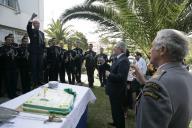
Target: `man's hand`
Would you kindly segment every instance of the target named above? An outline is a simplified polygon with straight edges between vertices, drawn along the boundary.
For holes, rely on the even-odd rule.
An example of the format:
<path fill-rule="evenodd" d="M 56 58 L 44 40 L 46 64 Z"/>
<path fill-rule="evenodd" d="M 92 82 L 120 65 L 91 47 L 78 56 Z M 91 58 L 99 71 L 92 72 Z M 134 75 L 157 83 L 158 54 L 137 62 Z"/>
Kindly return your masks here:
<path fill-rule="evenodd" d="M 145 84 L 146 80 L 143 73 L 141 71 L 137 65 L 131 65 L 130 68 L 133 68 L 135 71 L 133 75 L 136 77 L 137 81 L 141 84 Z"/>
<path fill-rule="evenodd" d="M 31 21 L 32 20 L 36 17 L 37 17 L 37 14 L 33 13 L 31 17 Z"/>
<path fill-rule="evenodd" d="M 111 72 L 107 71 L 105 73 L 106 77 L 109 77 L 110 73 Z"/>

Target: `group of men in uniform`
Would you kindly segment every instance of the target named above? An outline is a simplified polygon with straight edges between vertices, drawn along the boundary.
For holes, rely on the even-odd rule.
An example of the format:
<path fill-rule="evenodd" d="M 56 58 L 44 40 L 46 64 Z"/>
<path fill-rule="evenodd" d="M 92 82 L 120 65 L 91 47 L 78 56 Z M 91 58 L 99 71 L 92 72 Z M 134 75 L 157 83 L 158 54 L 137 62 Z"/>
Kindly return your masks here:
<path fill-rule="evenodd" d="M 72 45 L 70 44 L 68 44 L 68 50 L 64 49 L 62 44 L 61 43 L 59 47 L 56 43 L 56 39 L 55 38 L 51 38 L 53 39 L 49 40 L 49 47 L 45 48 L 44 53 L 44 58 L 43 58 L 45 63 L 44 64 L 44 82 L 53 81 L 58 81 L 58 75 L 62 83 L 66 83 L 65 76 L 65 72 L 67 75 L 69 84 L 75 84 L 75 80 L 76 82 L 77 83 L 81 83 L 81 68 L 83 60 L 83 51 L 80 47 L 79 49 L 79 41 L 76 42 L 76 48 L 72 49 Z"/>
<path fill-rule="evenodd" d="M 81 71 L 83 62 L 85 59 L 85 68 L 86 68 L 89 85 L 89 87 L 93 87 L 94 79 L 94 73 L 95 69 L 98 69 L 99 78 L 101 83 L 102 88 L 106 83 L 105 71 L 107 70 L 109 66 L 107 63 L 108 62 L 107 55 L 103 53 L 103 48 L 101 48 L 101 53 L 97 55 L 95 54 L 97 53 L 92 50 L 93 46 L 92 44 L 89 44 L 89 49 L 83 55 L 83 50 L 79 47 L 80 43 L 79 41 L 76 42 L 75 47 L 76 48 L 72 49 L 72 44 L 68 44 L 68 50 L 64 49 L 63 46 L 58 46 L 54 37 L 53 39 L 49 40 L 50 47 L 46 48 L 46 50 L 44 50 L 44 63 L 45 61 L 44 65 L 44 76 L 47 81 L 43 81 L 45 82 L 52 81 L 57 81 L 59 76 L 61 82 L 66 83 L 65 77 L 65 73 L 67 74 L 68 82 L 69 84 L 73 84 L 78 83 L 76 84 L 81 84 Z"/>
<path fill-rule="evenodd" d="M 17 96 L 16 91 L 17 91 L 17 87 L 18 75 L 20 71 L 20 76 L 22 87 L 22 93 L 25 93 L 29 91 L 30 89 L 29 80 L 30 82 L 29 71 L 29 65 L 28 61 L 29 57 L 28 46 L 28 37 L 25 35 L 22 39 L 22 41 L 20 45 L 14 43 L 14 36 L 11 34 L 10 34 L 5 37 L 5 43 L 0 48 L 0 61 L 1 65 L 0 80 L 0 86 L 1 88 L 3 84 L 6 85 L 7 94 L 9 98 L 13 98 Z"/>
<path fill-rule="evenodd" d="M 31 46 L 30 47 L 31 43 L 29 43 L 27 34 L 23 36 L 22 40 L 20 45 L 14 42 L 14 38 L 13 34 L 9 34 L 9 35 L 5 37 L 5 42 L 1 48 L 0 46 L 0 64 L 1 62 L 0 84 L 6 85 L 6 90 L 9 98 L 13 98 L 17 96 L 16 91 L 17 93 L 17 86 L 19 75 L 20 75 L 22 93 L 27 93 L 30 89 L 38 86 L 49 81 L 56 81 L 60 80 L 62 83 L 66 83 L 65 74 L 67 74 L 69 84 L 77 84 L 81 83 L 81 70 L 84 59 L 85 61 L 85 65 L 88 77 L 89 87 L 93 87 L 94 79 L 94 73 L 95 69 L 98 69 L 99 78 L 101 83 L 102 88 L 106 83 L 106 78 L 105 73 L 107 65 L 108 60 L 107 55 L 103 53 L 103 48 L 101 48 L 100 54 L 96 55 L 96 52 L 92 51 L 93 45 L 89 43 L 89 50 L 83 54 L 83 50 L 79 46 L 81 42 L 77 41 L 74 49 L 72 49 L 72 45 L 68 43 L 68 50 L 64 49 L 62 44 L 58 45 L 55 38 L 49 39 L 49 47 L 42 48 L 44 52 L 34 53 L 34 49 L 32 49 L 36 46 Z M 36 67 L 40 65 L 42 67 Z M 36 83 L 37 81 L 42 83 Z M 36 84 L 34 87 L 34 83 Z M 40 78 L 37 77 L 40 76 Z M 36 72 L 41 72 L 39 73 Z"/>

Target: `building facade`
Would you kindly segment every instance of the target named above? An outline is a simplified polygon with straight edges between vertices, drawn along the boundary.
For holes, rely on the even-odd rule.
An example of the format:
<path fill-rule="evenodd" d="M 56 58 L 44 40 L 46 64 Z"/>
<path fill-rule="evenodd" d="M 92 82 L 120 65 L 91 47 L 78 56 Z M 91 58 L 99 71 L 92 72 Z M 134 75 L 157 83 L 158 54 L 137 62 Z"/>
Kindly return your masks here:
<path fill-rule="evenodd" d="M 20 44 L 22 36 L 26 33 L 26 28 L 28 21 L 33 13 L 35 13 L 39 16 L 37 17 L 41 24 L 41 25 L 40 29 L 43 30 L 44 14 L 44 0 L 0 0 L 0 45 L 2 45 L 4 41 L 4 37 L 10 33 L 14 34 L 16 43 Z"/>

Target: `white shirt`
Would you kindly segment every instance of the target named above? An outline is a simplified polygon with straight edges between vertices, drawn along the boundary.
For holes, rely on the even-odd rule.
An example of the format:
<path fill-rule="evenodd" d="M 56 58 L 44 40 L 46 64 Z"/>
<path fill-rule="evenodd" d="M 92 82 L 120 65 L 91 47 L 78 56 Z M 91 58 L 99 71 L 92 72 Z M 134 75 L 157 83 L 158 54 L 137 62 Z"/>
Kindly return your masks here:
<path fill-rule="evenodd" d="M 136 60 L 136 64 L 140 70 L 141 70 L 144 75 L 146 74 L 147 70 L 147 65 L 145 60 L 144 60 L 141 56 L 137 62 Z"/>

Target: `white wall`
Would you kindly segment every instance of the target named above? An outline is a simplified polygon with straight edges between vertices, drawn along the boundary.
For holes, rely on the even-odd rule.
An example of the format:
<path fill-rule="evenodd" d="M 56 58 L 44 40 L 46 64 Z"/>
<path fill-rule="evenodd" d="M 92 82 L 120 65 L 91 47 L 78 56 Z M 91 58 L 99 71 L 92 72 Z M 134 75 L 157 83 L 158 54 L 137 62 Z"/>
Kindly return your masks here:
<path fill-rule="evenodd" d="M 18 0 L 20 8 L 20 12 L 22 12 L 18 14 L 17 15 L 15 10 L 8 8 L 4 6 L 0 5 L 0 25 L 7 26 L 13 28 L 21 29 L 22 30 L 26 30 L 26 26 L 28 21 L 34 11 L 37 15 L 38 13 L 38 19 L 39 19 L 41 24 L 41 28 L 39 29 L 43 30 L 44 18 L 44 0 Z"/>

